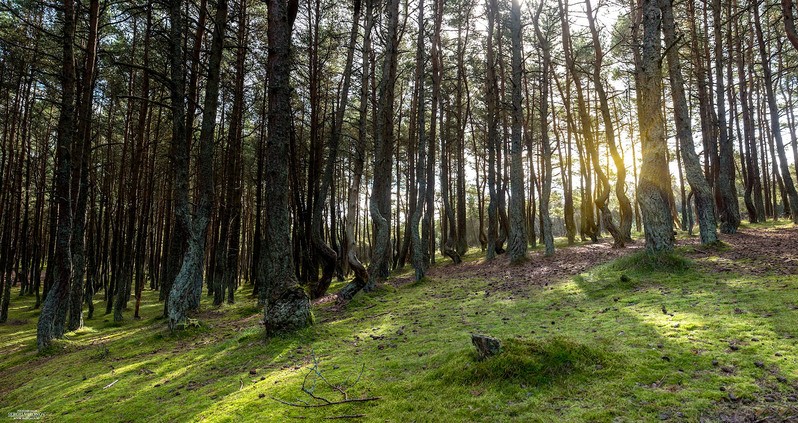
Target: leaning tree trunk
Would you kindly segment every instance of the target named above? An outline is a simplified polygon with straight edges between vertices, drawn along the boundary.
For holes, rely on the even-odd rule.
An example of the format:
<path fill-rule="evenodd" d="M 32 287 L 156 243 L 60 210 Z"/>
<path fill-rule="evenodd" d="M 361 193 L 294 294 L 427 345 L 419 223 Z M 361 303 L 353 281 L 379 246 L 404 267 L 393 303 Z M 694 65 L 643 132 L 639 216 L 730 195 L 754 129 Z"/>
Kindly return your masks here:
<path fill-rule="evenodd" d="M 268 123 L 269 131 L 266 152 L 266 194 L 267 198 L 265 236 L 268 243 L 260 270 L 264 277 L 265 283 L 263 295 L 265 316 L 264 321 L 267 335 L 299 329 L 310 325 L 312 321 L 309 298 L 296 279 L 291 248 L 291 235 L 289 209 L 289 189 L 288 163 L 292 113 L 291 108 L 290 66 L 291 32 L 297 9 L 297 0 L 268 0 L 268 80 L 269 86 Z"/>
<path fill-rule="evenodd" d="M 668 69 L 671 86 L 671 91 L 674 107 L 674 118 L 676 126 L 676 134 L 679 141 L 679 146 L 689 184 L 695 196 L 695 202 L 698 215 L 701 243 L 710 244 L 718 241 L 713 198 L 711 189 L 702 171 L 700 160 L 695 151 L 692 134 L 691 122 L 685 92 L 679 57 L 672 6 L 672 0 L 659 0 L 662 12 L 662 26 L 666 45 L 673 46 L 667 50 Z"/>
<path fill-rule="evenodd" d="M 661 40 L 660 33 L 661 13 L 656 0 L 642 0 L 642 50 L 636 65 L 638 115 L 642 149 L 642 160 L 638 185 L 638 198 L 641 208 L 647 252 L 672 251 L 674 242 L 673 223 L 670 213 L 669 200 L 670 178 L 667 160 L 667 145 L 664 135 L 664 124 L 662 114 Z"/>

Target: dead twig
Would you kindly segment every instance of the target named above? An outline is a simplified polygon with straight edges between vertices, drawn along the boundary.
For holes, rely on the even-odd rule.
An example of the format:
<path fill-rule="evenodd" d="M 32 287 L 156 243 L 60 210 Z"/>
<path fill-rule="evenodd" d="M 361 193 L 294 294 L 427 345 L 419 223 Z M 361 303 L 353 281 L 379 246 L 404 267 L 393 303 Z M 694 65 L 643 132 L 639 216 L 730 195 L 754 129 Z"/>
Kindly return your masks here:
<path fill-rule="evenodd" d="M 382 398 L 378 397 L 356 398 L 345 400 L 326 403 L 314 404 L 305 404 L 293 403 L 286 401 L 280 399 L 275 397 L 269 397 L 272 399 L 285 405 L 296 407 L 305 408 L 317 408 L 329 406 L 333 405 L 337 405 L 349 403 L 365 402 L 379 400 Z"/>
<path fill-rule="evenodd" d="M 307 408 L 316 408 L 349 403 L 354 403 L 374 401 L 380 399 L 380 397 L 372 397 L 350 398 L 348 392 L 353 387 L 360 381 L 365 369 L 365 363 L 362 366 L 353 383 L 346 382 L 338 384 L 332 383 L 324 374 L 320 368 L 315 352 L 311 352 L 313 364 L 305 375 L 300 390 L 315 401 L 310 403 L 298 398 L 296 403 L 273 397 L 270 398 L 282 404 L 294 407 Z M 332 391 L 338 392 L 341 396 L 341 400 L 335 400 L 324 397 L 317 390 L 318 386 L 325 387 Z M 362 417 L 362 415 L 347 415 L 343 416 L 336 416 L 336 418 L 353 418 Z"/>

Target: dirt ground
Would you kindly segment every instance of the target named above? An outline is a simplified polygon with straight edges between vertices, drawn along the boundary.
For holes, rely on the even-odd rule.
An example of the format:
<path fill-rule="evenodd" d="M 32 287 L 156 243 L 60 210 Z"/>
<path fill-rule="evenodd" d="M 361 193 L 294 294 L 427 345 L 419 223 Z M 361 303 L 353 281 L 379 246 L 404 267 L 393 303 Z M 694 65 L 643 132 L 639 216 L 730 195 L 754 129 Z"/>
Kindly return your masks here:
<path fill-rule="evenodd" d="M 794 275 L 798 274 L 798 228 L 781 228 L 777 229 L 740 229 L 737 234 L 727 235 L 721 234 L 720 238 L 729 247 L 720 251 L 701 247 L 697 238 L 683 242 L 683 244 L 692 244 L 696 248 L 687 256 L 694 259 L 710 256 L 716 256 L 721 259 L 710 262 L 703 262 L 699 265 L 711 271 L 758 275 L 771 274 Z"/>
<path fill-rule="evenodd" d="M 429 269 L 428 277 L 452 279 L 482 278 L 495 280 L 494 289 L 522 294 L 530 287 L 547 285 L 579 274 L 591 268 L 622 256 L 641 250 L 644 246 L 644 240 L 640 239 L 624 248 L 612 248 L 612 238 L 605 237 L 594 244 L 578 245 L 557 249 L 552 257 L 544 257 L 538 249 L 528 254 L 528 261 L 518 265 L 510 265 L 508 256 L 504 254 L 489 263 L 482 259 L 454 265 L 450 263 Z M 742 229 L 731 235 L 719 234 L 726 247 L 719 249 L 702 247 L 697 236 L 677 241 L 677 246 L 693 246 L 686 255 L 693 260 L 715 255 L 718 259 L 711 262 L 699 261 L 699 266 L 715 272 L 733 272 L 739 274 L 765 274 L 772 273 L 790 275 L 798 274 L 798 228 L 781 228 L 777 229 Z M 412 275 L 393 279 L 390 283 L 396 287 L 413 281 Z"/>

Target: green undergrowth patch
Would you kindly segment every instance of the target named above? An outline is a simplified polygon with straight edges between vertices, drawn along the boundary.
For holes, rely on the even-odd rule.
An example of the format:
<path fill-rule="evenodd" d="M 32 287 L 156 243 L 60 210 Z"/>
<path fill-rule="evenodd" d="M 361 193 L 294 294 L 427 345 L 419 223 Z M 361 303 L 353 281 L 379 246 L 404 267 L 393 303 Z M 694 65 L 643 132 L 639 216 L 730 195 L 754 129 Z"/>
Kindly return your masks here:
<path fill-rule="evenodd" d="M 608 353 L 601 349 L 592 347 L 564 337 L 558 336 L 544 340 L 524 339 L 510 339 L 503 342 L 501 352 L 494 356 L 478 361 L 476 353 L 473 349 L 464 350 L 453 354 L 446 365 L 433 375 L 453 383 L 470 384 L 516 382 L 531 386 L 541 386 L 564 380 L 573 374 L 604 367 L 611 361 Z"/>
<path fill-rule="evenodd" d="M 237 292 L 236 303 L 216 308 L 204 296 L 200 312 L 193 316 L 201 326 L 173 334 L 167 329 L 157 291 L 145 291 L 141 309 L 142 318 L 114 324 L 112 316 L 103 314 L 105 304 L 96 299 L 97 314 L 81 330 L 69 333 L 44 356 L 35 350 L 36 314 L 31 297 L 13 298 L 9 323 L 0 326 L 0 418 L 18 410 L 39 410 L 45 422 L 103 422 L 136 421 L 160 422 L 319 421 L 326 418 L 363 415 L 354 421 L 395 422 L 462 422 L 714 421 L 736 413 L 789 413 L 795 405 L 798 374 L 798 280 L 790 275 L 714 273 L 701 264 L 713 256 L 686 260 L 680 252 L 655 258 L 638 252 L 598 266 L 554 284 L 503 291 L 487 276 L 429 276 L 418 283 L 384 285 L 372 293 L 360 293 L 342 310 L 333 301 L 314 304 L 314 327 L 265 340 L 260 309 L 246 288 Z M 313 393 L 334 402 L 346 397 L 317 377 L 307 377 L 314 367 L 334 386 L 346 386 L 347 399 L 375 398 L 306 409 L 295 404 L 320 402 L 302 390 L 303 381 L 316 381 Z M 503 340 L 503 353 L 483 361 L 477 360 L 469 334 L 481 333 Z M 465 260 L 480 260 L 481 252 L 472 249 Z"/>

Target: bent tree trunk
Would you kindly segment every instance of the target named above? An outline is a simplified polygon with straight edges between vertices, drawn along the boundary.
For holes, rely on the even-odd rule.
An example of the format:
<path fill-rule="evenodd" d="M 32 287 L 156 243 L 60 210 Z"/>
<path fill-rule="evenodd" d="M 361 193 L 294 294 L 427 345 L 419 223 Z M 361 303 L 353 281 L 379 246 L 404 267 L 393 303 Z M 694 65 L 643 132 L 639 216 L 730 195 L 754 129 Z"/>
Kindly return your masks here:
<path fill-rule="evenodd" d="M 621 246 L 627 242 L 631 242 L 631 232 L 633 212 L 630 200 L 626 194 L 626 166 L 618 151 L 615 141 L 615 130 L 612 116 L 611 116 L 608 97 L 601 78 L 601 69 L 604 55 L 594 17 L 590 0 L 586 0 L 587 17 L 592 37 L 595 54 L 595 58 L 593 70 L 593 81 L 599 101 L 599 105 L 604 125 L 607 145 L 617 172 L 617 179 L 615 187 L 615 193 L 618 200 L 620 211 L 620 219 L 618 231 L 623 242 L 618 243 L 616 239 L 616 245 Z M 602 216 L 606 221 L 607 217 L 602 208 Z"/>
<path fill-rule="evenodd" d="M 371 42 L 370 37 L 373 21 L 373 0 L 366 0 L 366 10 L 364 30 L 364 37 L 362 47 L 362 69 L 359 108 L 358 135 L 354 145 L 352 178 L 351 185 L 348 192 L 346 221 L 345 226 L 347 261 L 354 274 L 354 279 L 339 292 L 337 301 L 343 303 L 352 299 L 358 292 L 364 288 L 368 281 L 368 274 L 365 267 L 358 258 L 356 252 L 356 246 L 355 229 L 357 221 L 357 213 L 360 194 L 360 188 L 365 162 L 365 149 L 369 87 Z"/>
<path fill-rule="evenodd" d="M 264 321 L 267 335 L 304 328 L 312 323 L 309 298 L 296 279 L 292 256 L 289 212 L 288 171 L 289 144 L 291 128 L 290 81 L 290 66 L 291 32 L 297 9 L 297 0 L 268 0 L 268 76 L 269 90 L 268 119 L 269 131 L 266 149 L 266 196 L 268 200 L 266 210 L 267 219 L 265 227 L 266 249 L 260 271 L 264 276 Z"/>
<path fill-rule="evenodd" d="M 323 239 L 323 233 L 322 216 L 328 193 L 333 181 L 333 173 L 338 151 L 343 123 L 350 86 L 354 53 L 357 36 L 361 4 L 360 0 L 355 0 L 353 19 L 344 71 L 344 78 L 328 145 L 328 157 L 325 166 L 318 197 L 314 206 L 312 218 L 312 239 L 317 252 L 323 263 L 322 275 L 320 279 L 311 290 L 311 298 L 318 298 L 324 295 L 329 287 L 336 268 L 337 254 Z"/>
<path fill-rule="evenodd" d="M 674 47 L 669 48 L 667 53 L 668 67 L 674 110 L 674 117 L 681 155 L 683 159 L 687 178 L 695 197 L 696 208 L 698 215 L 701 243 L 706 244 L 711 244 L 718 241 L 716 220 L 711 188 L 703 173 L 699 157 L 696 153 L 693 141 L 691 124 L 679 59 L 678 49 L 675 45 L 678 41 L 676 37 L 672 6 L 672 0 L 659 0 L 662 12 L 662 22 L 665 44 Z"/>

